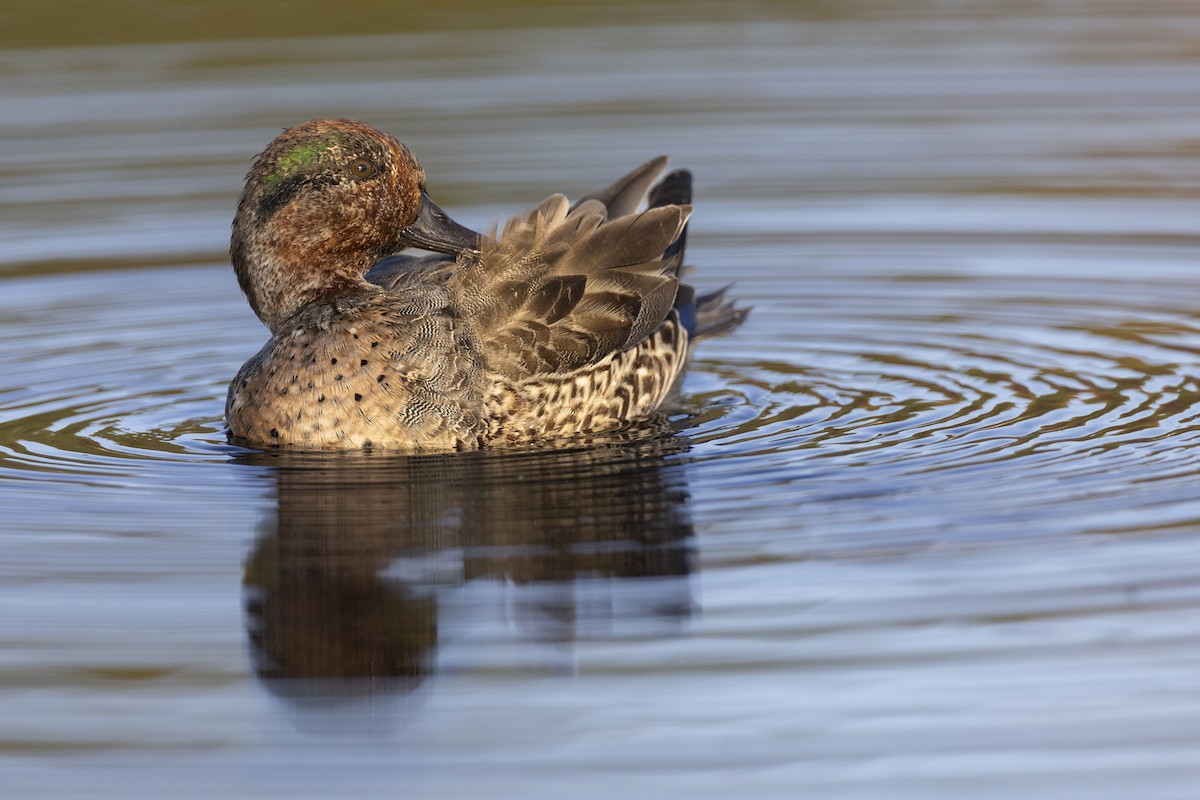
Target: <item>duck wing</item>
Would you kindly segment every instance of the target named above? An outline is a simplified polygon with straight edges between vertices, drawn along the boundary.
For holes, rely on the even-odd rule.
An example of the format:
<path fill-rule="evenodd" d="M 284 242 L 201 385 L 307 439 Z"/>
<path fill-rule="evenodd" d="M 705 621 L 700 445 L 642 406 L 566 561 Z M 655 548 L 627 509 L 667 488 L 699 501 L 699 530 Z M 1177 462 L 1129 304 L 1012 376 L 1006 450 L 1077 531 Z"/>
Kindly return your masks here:
<path fill-rule="evenodd" d="M 682 236 L 691 208 L 676 201 L 681 180 L 690 196 L 690 177 L 684 172 L 674 173 L 664 182 L 671 191 L 655 190 L 650 208 L 635 212 L 667 160 L 663 156 L 640 166 L 610 186 L 571 205 L 563 195 L 553 195 L 530 212 L 510 218 L 498 235 L 487 242 L 477 257 L 461 262 L 448 280 L 459 310 L 471 320 L 491 370 L 517 380 L 540 374 L 570 372 L 641 343 L 661 326 L 673 309 L 679 289 Z"/>

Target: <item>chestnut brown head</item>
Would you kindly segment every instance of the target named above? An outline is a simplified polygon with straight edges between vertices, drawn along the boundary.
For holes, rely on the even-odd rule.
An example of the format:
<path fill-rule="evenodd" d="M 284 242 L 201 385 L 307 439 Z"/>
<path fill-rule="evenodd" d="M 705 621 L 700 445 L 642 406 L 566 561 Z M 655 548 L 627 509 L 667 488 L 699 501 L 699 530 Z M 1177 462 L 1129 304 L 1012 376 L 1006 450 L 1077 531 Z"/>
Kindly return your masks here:
<path fill-rule="evenodd" d="M 273 330 L 306 304 L 365 283 L 362 276 L 377 259 L 412 246 L 453 254 L 478 248 L 478 235 L 453 222 L 431 202 L 425 192 L 425 174 L 411 151 L 393 137 L 359 121 L 320 118 L 286 130 L 257 157 L 247 177 L 233 225 L 231 256 L 240 284 L 256 314 Z"/>

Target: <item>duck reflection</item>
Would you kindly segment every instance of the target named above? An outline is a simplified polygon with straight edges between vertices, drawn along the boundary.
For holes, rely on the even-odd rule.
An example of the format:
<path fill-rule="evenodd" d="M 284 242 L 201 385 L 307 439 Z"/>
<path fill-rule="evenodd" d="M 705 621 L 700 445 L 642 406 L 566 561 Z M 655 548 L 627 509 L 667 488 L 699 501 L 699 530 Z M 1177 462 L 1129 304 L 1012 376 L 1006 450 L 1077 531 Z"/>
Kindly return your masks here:
<path fill-rule="evenodd" d="M 509 667 L 570 669 L 571 644 L 586 638 L 662 634 L 685 623 L 693 608 L 688 580 L 692 535 L 683 465 L 676 456 L 688 447 L 680 437 L 658 435 L 638 441 L 615 441 L 573 451 L 463 454 L 422 457 L 392 457 L 375 454 L 254 453 L 240 457 L 245 463 L 270 467 L 276 482 L 277 512 L 264 521 L 245 571 L 247 625 L 258 674 L 273 690 L 295 695 L 295 687 L 355 683 L 360 691 L 409 690 L 435 670 Z"/>

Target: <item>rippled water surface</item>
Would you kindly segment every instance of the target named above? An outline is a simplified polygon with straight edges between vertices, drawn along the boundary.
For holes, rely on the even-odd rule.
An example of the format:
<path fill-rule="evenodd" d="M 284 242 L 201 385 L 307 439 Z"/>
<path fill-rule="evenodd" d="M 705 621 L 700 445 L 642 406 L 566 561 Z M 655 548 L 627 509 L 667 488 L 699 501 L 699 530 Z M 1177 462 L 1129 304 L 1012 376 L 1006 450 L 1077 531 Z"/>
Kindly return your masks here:
<path fill-rule="evenodd" d="M 149 17 L 129 31 L 89 24 L 94 40 L 52 46 L 32 9 L 14 16 L 0 63 L 0 788 L 5 797 L 467 797 L 1192 797 L 1200 779 L 1200 267 L 1200 17 L 1189 5 L 1056 2 L 1036 3 L 669 4 L 622 11 L 509 4 L 460 23 L 450 11 L 356 27 L 344 20 L 326 37 L 307 4 L 276 38 L 254 38 L 225 4 L 210 4 L 206 26 Z M 362 117 L 402 137 L 421 157 L 436 201 L 476 228 L 560 190 L 578 196 L 660 151 L 696 172 L 697 206 L 688 242 L 697 285 L 731 289 L 754 312 L 736 334 L 703 345 L 669 424 L 579 450 L 412 458 L 264 453 L 228 446 L 221 418 L 226 382 L 266 337 L 240 295 L 223 250 L 248 160 L 283 126 L 320 114 Z"/>

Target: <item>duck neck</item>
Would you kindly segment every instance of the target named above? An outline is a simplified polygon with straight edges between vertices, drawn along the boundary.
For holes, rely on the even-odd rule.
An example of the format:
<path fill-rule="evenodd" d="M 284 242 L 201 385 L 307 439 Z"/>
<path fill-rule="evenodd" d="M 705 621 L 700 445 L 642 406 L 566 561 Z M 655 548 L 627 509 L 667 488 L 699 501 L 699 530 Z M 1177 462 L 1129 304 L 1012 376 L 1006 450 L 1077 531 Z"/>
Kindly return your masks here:
<path fill-rule="evenodd" d="M 231 258 L 240 286 L 257 316 L 274 333 L 285 327 L 288 320 L 304 307 L 323 298 L 370 286 L 363 276 L 373 263 L 382 256 L 362 251 L 350 252 L 336 248 L 336 237 L 315 235 L 286 237 L 273 234 L 270 226 L 248 227 L 235 223 L 231 243 Z"/>

